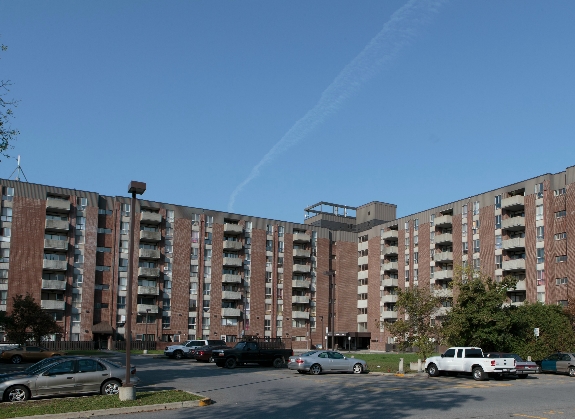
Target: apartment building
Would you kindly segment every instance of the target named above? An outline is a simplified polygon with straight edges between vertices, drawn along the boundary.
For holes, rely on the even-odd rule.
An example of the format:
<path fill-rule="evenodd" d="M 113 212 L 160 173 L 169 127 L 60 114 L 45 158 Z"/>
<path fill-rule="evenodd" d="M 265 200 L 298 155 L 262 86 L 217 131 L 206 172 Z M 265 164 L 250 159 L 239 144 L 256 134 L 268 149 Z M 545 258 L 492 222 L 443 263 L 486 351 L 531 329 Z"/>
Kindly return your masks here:
<path fill-rule="evenodd" d="M 302 224 L 142 200 L 132 209 L 130 198 L 0 179 L 2 189 L 0 243 L 0 310 L 10 311 L 13 296 L 29 293 L 63 326 L 64 334 L 56 338 L 85 341 L 123 340 L 125 319 L 131 312 L 134 340 L 181 341 L 192 338 L 221 338 L 231 342 L 244 335 L 292 338 L 294 348 L 310 348 L 332 338 L 341 347 L 368 347 L 383 350 L 393 341 L 386 326 L 400 317 L 396 308 L 397 290 L 421 285 L 449 297 L 454 265 L 470 265 L 496 278 L 514 274 L 518 279 L 517 288 L 508 292 L 510 305 L 536 300 L 549 304 L 565 304 L 570 297 L 569 278 L 574 279 L 574 246 L 567 240 L 575 235 L 575 166 L 560 173 L 541 176 L 397 219 L 395 205 L 376 201 L 357 207 L 321 202 L 305 209 L 305 220 Z M 129 234 L 133 234 L 135 242 L 132 309 L 126 307 Z M 435 314 L 439 321 L 450 309 L 450 300 Z M 136 212 L 134 226 L 129 226 L 132 210 Z"/>

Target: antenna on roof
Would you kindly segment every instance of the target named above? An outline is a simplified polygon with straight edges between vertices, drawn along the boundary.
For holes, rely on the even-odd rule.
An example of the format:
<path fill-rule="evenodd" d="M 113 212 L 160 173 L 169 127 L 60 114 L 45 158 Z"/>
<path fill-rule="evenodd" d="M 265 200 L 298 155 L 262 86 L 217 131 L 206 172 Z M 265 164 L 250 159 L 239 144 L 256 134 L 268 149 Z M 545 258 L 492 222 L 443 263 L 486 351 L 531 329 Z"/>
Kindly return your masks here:
<path fill-rule="evenodd" d="M 20 155 L 18 155 L 17 160 L 17 167 L 12 173 L 9 178 L 9 179 L 12 178 L 13 175 L 16 174 L 15 180 L 18 181 L 20 181 L 20 175 L 22 175 L 26 181 L 27 183 L 28 181 L 26 177 L 20 164 Z"/>

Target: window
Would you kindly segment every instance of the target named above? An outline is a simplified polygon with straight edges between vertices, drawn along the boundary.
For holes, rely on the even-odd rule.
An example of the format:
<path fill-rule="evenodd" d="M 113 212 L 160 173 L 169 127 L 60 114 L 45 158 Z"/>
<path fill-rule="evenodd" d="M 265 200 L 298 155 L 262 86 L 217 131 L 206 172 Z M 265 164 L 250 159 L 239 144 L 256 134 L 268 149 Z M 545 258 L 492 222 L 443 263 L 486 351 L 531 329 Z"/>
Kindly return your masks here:
<path fill-rule="evenodd" d="M 168 329 L 170 328 L 171 318 L 170 316 L 162 316 L 162 328 L 164 329 Z"/>
<path fill-rule="evenodd" d="M 413 262 L 414 264 L 418 264 L 418 252 L 414 252 Z"/>
<path fill-rule="evenodd" d="M 555 218 L 562 218 L 566 216 L 566 211 L 564 210 L 556 212 L 555 213 Z"/>
<path fill-rule="evenodd" d="M 480 268 L 480 259 L 478 258 L 474 258 L 473 261 L 473 267 L 475 270 L 479 270 Z"/>
<path fill-rule="evenodd" d="M 498 269 L 502 269 L 502 255 L 496 255 L 495 258 L 495 268 Z"/>
<path fill-rule="evenodd" d="M 568 300 L 559 300 L 558 299 L 557 304 L 563 307 L 567 307 L 568 305 Z"/>
<path fill-rule="evenodd" d="M 543 220 L 543 205 L 541 204 L 536 206 L 536 221 Z"/>
<path fill-rule="evenodd" d="M 541 270 L 537 270 L 537 284 L 538 286 L 546 284 L 545 283 L 545 272 L 542 268 Z"/>
<path fill-rule="evenodd" d="M 120 234 L 129 234 L 129 223 L 127 222 L 121 222 L 120 225 Z"/>
<path fill-rule="evenodd" d="M 12 221 L 12 208 L 7 207 L 3 207 L 1 211 L 1 217 L 0 219 L 1 221 L 10 222 Z"/>
<path fill-rule="evenodd" d="M 496 215 L 495 218 L 495 229 L 501 229 L 501 224 L 502 216 L 500 215 Z"/>
<path fill-rule="evenodd" d="M 174 222 L 175 218 L 174 220 L 175 215 L 174 214 L 174 210 L 167 210 L 166 214 L 166 218 L 168 222 Z"/>
<path fill-rule="evenodd" d="M 405 237 L 405 246 L 408 247 L 409 247 L 410 243 L 410 239 L 409 237 Z"/>
<path fill-rule="evenodd" d="M 272 295 L 272 288 L 270 287 L 265 287 L 265 296 L 267 297 L 271 297 Z"/>
<path fill-rule="evenodd" d="M 473 252 L 475 253 L 479 253 L 480 251 L 480 240 L 478 239 L 474 240 L 473 241 Z"/>
<path fill-rule="evenodd" d="M 117 309 L 125 309 L 126 307 L 126 297 L 124 296 L 117 296 Z"/>
<path fill-rule="evenodd" d="M 203 295 L 210 295 L 211 287 L 211 283 L 204 283 L 203 286 Z"/>
<path fill-rule="evenodd" d="M 466 204 L 462 206 L 462 216 L 465 217 L 467 216 L 468 212 L 468 208 L 467 204 Z"/>
<path fill-rule="evenodd" d="M 434 225 L 435 214 L 431 214 L 430 217 L 430 226 L 433 227 Z"/>
<path fill-rule="evenodd" d="M 279 241 L 278 244 L 278 251 L 279 253 L 283 253 L 284 251 L 284 243 L 283 241 Z"/>
<path fill-rule="evenodd" d="M 545 292 L 537 292 L 537 302 L 545 303 Z"/>
<path fill-rule="evenodd" d="M 14 194 L 14 188 L 12 187 L 4 187 L 3 190 L 3 194 L 2 199 L 5 200 L 12 201 Z"/>
<path fill-rule="evenodd" d="M 467 236 L 468 226 L 468 224 L 467 223 L 463 223 L 462 226 L 462 235 L 463 237 Z"/>
<path fill-rule="evenodd" d="M 418 219 L 414 219 L 414 231 L 418 231 L 419 221 Z"/>
<path fill-rule="evenodd" d="M 119 285 L 118 290 L 121 291 L 126 291 L 127 287 L 127 278 L 125 277 L 119 277 L 118 282 Z"/>
<path fill-rule="evenodd" d="M 501 207 L 501 205 L 502 195 L 496 195 L 495 198 L 495 209 L 500 209 Z"/>
<path fill-rule="evenodd" d="M 130 215 L 130 211 L 131 207 L 130 204 L 121 204 L 121 210 L 122 216 L 129 217 Z"/>
<path fill-rule="evenodd" d="M 417 246 L 418 244 L 418 235 L 415 235 L 414 238 L 414 246 Z"/>
<path fill-rule="evenodd" d="M 417 281 L 418 281 L 418 269 L 414 269 L 414 273 L 413 278 L 414 282 Z"/>
<path fill-rule="evenodd" d="M 409 282 L 410 279 L 409 270 L 406 270 L 405 273 L 405 282 Z"/>
<path fill-rule="evenodd" d="M 267 331 L 271 331 L 271 320 L 267 319 L 268 320 L 264 320 L 264 330 Z"/>
<path fill-rule="evenodd" d="M 545 258 L 544 255 L 544 249 L 542 248 L 538 248 L 537 251 L 537 263 L 543 263 Z"/>
<path fill-rule="evenodd" d="M 562 240 L 567 238 L 567 233 L 565 232 L 561 233 L 559 233 L 554 235 L 554 239 L 557 240 Z"/>
<path fill-rule="evenodd" d="M 198 275 L 198 269 L 199 271 L 198 265 L 191 265 L 190 268 L 190 277 L 197 277 Z"/>
<path fill-rule="evenodd" d="M 539 198 L 543 198 L 543 183 L 539 183 L 535 185 L 535 193 L 538 199 Z"/>
<path fill-rule="evenodd" d="M 562 278 L 556 278 L 556 285 L 564 285 L 568 283 L 568 278 L 566 277 Z"/>
<path fill-rule="evenodd" d="M 266 227 L 266 234 L 269 235 L 273 235 L 273 225 L 267 224 Z"/>
<path fill-rule="evenodd" d="M 536 227 L 536 235 L 537 241 L 543 241 L 544 239 L 544 226 L 539 226 L 541 227 Z"/>
<path fill-rule="evenodd" d="M 468 242 L 464 241 L 463 243 L 462 241 L 462 251 L 464 255 L 468 254 Z"/>
<path fill-rule="evenodd" d="M 212 249 L 205 249 L 204 252 L 204 259 L 207 260 L 211 260 L 212 254 Z"/>
<path fill-rule="evenodd" d="M 430 244 L 434 244 L 435 232 L 430 232 Z"/>
<path fill-rule="evenodd" d="M 273 251 L 273 241 L 271 240 L 266 240 L 266 251 L 271 251 L 269 252 Z"/>
<path fill-rule="evenodd" d="M 566 188 L 559 188 L 561 189 L 554 190 L 554 196 L 558 196 L 565 195 L 566 193 Z"/>
<path fill-rule="evenodd" d="M 473 201 L 473 215 L 478 215 L 479 213 L 479 201 L 475 201 L 474 203 Z"/>
<path fill-rule="evenodd" d="M 434 275 L 434 267 L 432 266 L 430 266 L 430 278 L 433 279 Z"/>
<path fill-rule="evenodd" d="M 283 226 L 278 226 L 278 237 L 283 237 L 285 233 L 285 227 Z"/>
<path fill-rule="evenodd" d="M 502 247 L 502 236 L 500 235 L 496 235 L 495 238 L 495 249 L 501 249 Z"/>
<path fill-rule="evenodd" d="M 206 218 L 206 227 L 211 228 L 213 224 L 213 216 L 207 215 Z"/>
<path fill-rule="evenodd" d="M 479 232 L 480 224 L 480 220 L 476 220 L 473 222 L 473 226 L 472 233 L 474 234 L 478 234 Z"/>
<path fill-rule="evenodd" d="M 210 232 L 205 232 L 205 236 L 204 241 L 206 245 L 211 245 L 212 243 L 212 233 Z"/>
<path fill-rule="evenodd" d="M 430 261 L 434 261 L 434 257 L 435 249 L 430 249 Z"/>
<path fill-rule="evenodd" d="M 97 233 L 104 234 L 109 234 L 113 231 L 111 229 L 105 228 L 98 228 L 97 231 Z"/>
<path fill-rule="evenodd" d="M 567 260 L 567 255 L 559 255 L 561 256 L 556 256 L 556 263 L 566 262 Z"/>
<path fill-rule="evenodd" d="M 404 224 L 404 228 L 405 230 L 409 230 L 409 221 L 405 221 Z"/>

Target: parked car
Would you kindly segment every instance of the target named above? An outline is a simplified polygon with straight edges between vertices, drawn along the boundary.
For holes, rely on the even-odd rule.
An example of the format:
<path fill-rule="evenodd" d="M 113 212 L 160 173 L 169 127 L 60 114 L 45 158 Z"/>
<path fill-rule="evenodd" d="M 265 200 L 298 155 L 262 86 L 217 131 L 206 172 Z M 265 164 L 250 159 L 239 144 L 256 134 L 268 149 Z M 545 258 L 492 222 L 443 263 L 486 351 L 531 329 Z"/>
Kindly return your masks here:
<path fill-rule="evenodd" d="M 238 342 L 233 348 L 221 349 L 213 349 L 213 356 L 217 366 L 232 369 L 238 365 L 247 364 L 258 364 L 264 366 L 272 366 L 276 368 L 280 368 L 284 366 L 287 359 L 293 355 L 293 349 L 285 349 L 285 342 L 280 338 L 270 340 L 254 339 Z"/>
<path fill-rule="evenodd" d="M 83 356 L 64 356 L 62 357 L 43 360 L 22 371 L 13 373 L 0 375 L 0 391 L 1 399 L 6 402 L 14 402 L 23 401 L 33 398 L 46 396 L 70 394 L 100 393 L 104 395 L 116 395 L 125 378 L 125 368 L 108 360 Z M 140 380 L 135 376 L 136 368 L 132 366 L 130 381 L 135 384 Z"/>
<path fill-rule="evenodd" d="M 213 350 L 218 349 L 226 349 L 230 348 L 226 345 L 207 345 L 199 348 L 193 349 L 190 353 L 189 357 L 199 362 L 214 362 L 213 354 Z"/>
<path fill-rule="evenodd" d="M 521 356 L 517 354 L 512 353 L 496 352 L 485 353 L 485 357 L 492 358 L 514 358 L 516 361 L 516 375 L 520 378 L 527 378 L 528 374 L 535 374 L 540 372 L 540 368 L 535 362 L 523 360 Z"/>
<path fill-rule="evenodd" d="M 165 355 L 171 358 L 180 359 L 184 358 L 189 357 L 191 351 L 200 347 L 208 345 L 225 345 L 225 342 L 222 340 L 190 340 L 179 345 L 175 345 L 167 346 L 164 351 L 164 355 Z"/>
<path fill-rule="evenodd" d="M 542 360 L 537 362 L 540 366 L 542 372 L 564 373 L 569 374 L 570 377 L 575 377 L 575 354 L 569 353 L 558 352 L 550 355 Z"/>
<path fill-rule="evenodd" d="M 476 347 L 452 347 L 440 356 L 429 357 L 426 361 L 425 366 L 425 370 L 431 378 L 438 376 L 443 372 L 450 374 L 465 373 L 472 374 L 473 378 L 478 381 L 484 380 L 490 377 L 500 377 L 508 375 L 514 375 L 516 371 L 516 362 L 514 358 L 497 358 L 489 359 L 485 358 L 481 349 Z"/>
<path fill-rule="evenodd" d="M 53 351 L 37 346 L 28 346 L 20 347 L 9 349 L 2 352 L 0 356 L 1 360 L 15 364 L 18 364 L 22 362 L 36 362 L 45 358 L 65 355 L 65 352 L 61 351 Z"/>
<path fill-rule="evenodd" d="M 368 371 L 367 364 L 364 360 L 353 358 L 348 358 L 338 352 L 332 351 L 310 351 L 301 355 L 289 357 L 288 368 L 292 370 L 297 370 L 299 374 L 308 373 L 316 375 L 321 373 L 340 372 L 348 372 L 358 374 Z"/>

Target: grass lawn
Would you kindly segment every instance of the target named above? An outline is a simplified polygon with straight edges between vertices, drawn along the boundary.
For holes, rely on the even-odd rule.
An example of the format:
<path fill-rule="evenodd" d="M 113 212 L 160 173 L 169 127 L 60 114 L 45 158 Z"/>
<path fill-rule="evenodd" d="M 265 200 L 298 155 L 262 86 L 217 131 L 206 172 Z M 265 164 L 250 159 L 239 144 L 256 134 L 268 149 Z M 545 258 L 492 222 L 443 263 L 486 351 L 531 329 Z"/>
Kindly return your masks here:
<path fill-rule="evenodd" d="M 368 365 L 369 371 L 376 372 L 388 372 L 395 373 L 398 371 L 400 358 L 404 358 L 404 371 L 409 373 L 409 362 L 417 362 L 419 356 L 414 353 L 407 353 L 397 354 L 393 353 L 377 354 L 352 354 L 341 352 L 347 357 L 353 356 L 356 358 L 366 361 Z"/>
<path fill-rule="evenodd" d="M 168 390 L 170 391 L 148 392 L 137 393 L 137 399 L 133 401 L 120 401 L 118 396 L 97 396 L 71 397 L 29 401 L 18 403 L 4 403 L 0 404 L 0 419 L 37 415 L 62 413 L 135 406 L 158 404 L 203 399 L 204 397 L 177 390 Z"/>

